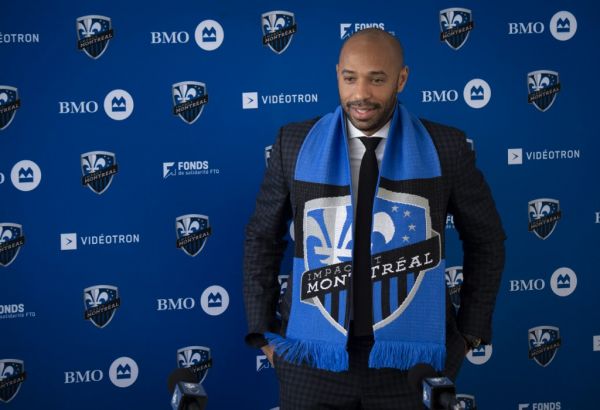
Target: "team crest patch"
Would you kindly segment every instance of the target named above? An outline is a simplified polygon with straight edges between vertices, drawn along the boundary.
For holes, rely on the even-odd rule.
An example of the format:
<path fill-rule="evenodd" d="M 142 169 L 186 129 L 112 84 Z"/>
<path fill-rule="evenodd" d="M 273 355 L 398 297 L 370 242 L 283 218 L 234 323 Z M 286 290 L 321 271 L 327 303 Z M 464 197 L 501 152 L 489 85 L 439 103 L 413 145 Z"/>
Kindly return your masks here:
<path fill-rule="evenodd" d="M 20 101 L 18 92 L 17 88 L 9 86 L 1 85 L 0 88 L 0 130 L 4 130 L 9 126 L 13 119 L 15 115 L 16 111 L 20 106 Z"/>
<path fill-rule="evenodd" d="M 379 188 L 377 195 L 381 204 L 373 219 L 372 249 L 377 250 L 372 257 L 372 266 L 374 330 L 384 327 L 400 316 L 410 304 L 420 286 L 426 271 L 435 267 L 440 263 L 440 236 L 431 229 L 428 201 L 424 198 L 414 195 L 397 193 Z M 345 334 L 346 306 L 352 271 L 351 249 L 352 233 L 350 197 L 319 198 L 305 203 L 304 247 L 306 251 L 304 257 L 305 270 L 301 280 L 301 301 L 318 307 L 322 314 L 336 329 Z"/>
<path fill-rule="evenodd" d="M 177 362 L 178 368 L 188 368 L 193 372 L 198 375 L 199 383 L 202 383 L 206 377 L 209 369 L 212 365 L 212 361 L 211 352 L 209 348 L 201 346 L 189 346 L 177 350 Z"/>
<path fill-rule="evenodd" d="M 474 396 L 465 394 L 456 394 L 456 399 L 460 406 L 460 409 L 469 410 L 475 410 L 476 408 L 476 404 Z"/>
<path fill-rule="evenodd" d="M 446 269 L 445 272 L 445 280 L 448 291 L 452 304 L 457 311 L 460 307 L 460 293 L 461 287 L 463 280 L 463 266 L 454 266 Z"/>
<path fill-rule="evenodd" d="M 174 83 L 172 87 L 173 105 L 174 103 L 173 113 L 181 118 L 185 122 L 192 125 L 199 117 L 202 113 L 204 107 L 208 102 L 208 96 L 205 83 L 190 81 Z"/>
<path fill-rule="evenodd" d="M 281 54 L 287 49 L 291 42 L 293 36 L 297 29 L 294 13 L 278 10 L 280 11 L 273 11 L 262 14 L 263 45 L 268 45 L 271 50 L 277 54 Z"/>
<path fill-rule="evenodd" d="M 529 347 L 529 358 L 534 360 L 538 364 L 543 367 L 548 366 L 554 358 L 561 343 L 559 328 L 552 326 L 538 326 L 533 328 L 529 329 L 528 335 Z"/>
<path fill-rule="evenodd" d="M 460 49 L 468 39 L 470 32 L 474 27 L 473 19 L 471 10 L 463 8 L 450 8 L 439 11 L 440 23 L 441 30 L 440 39 L 445 42 L 449 46 L 455 50 Z"/>
<path fill-rule="evenodd" d="M 532 104 L 539 110 L 543 112 L 548 110 L 552 105 L 557 95 L 561 88 L 558 72 L 545 70 L 539 70 L 528 73 L 527 77 L 528 89 L 528 103 Z"/>
<path fill-rule="evenodd" d="M 212 231 L 209 222 L 208 216 L 197 214 L 189 214 L 176 218 L 176 228 L 177 240 L 176 244 L 177 248 L 181 248 L 187 255 L 194 257 L 202 250 L 206 243 L 207 238 L 211 235 Z"/>
<path fill-rule="evenodd" d="M 105 52 L 109 42 L 109 40 L 113 38 L 113 32 L 111 19 L 107 17 L 98 15 L 90 15 L 86 16 L 80 17 L 77 20 L 78 49 L 84 51 L 90 58 L 97 59 Z"/>
<path fill-rule="evenodd" d="M 23 234 L 23 230 L 21 225 L 12 223 L 0 223 L 0 266 L 7 267 L 16 259 L 20 249 L 25 244 L 25 238 Z"/>
<path fill-rule="evenodd" d="M 90 320 L 96 327 L 103 328 L 111 322 L 120 304 L 119 292 L 117 287 L 108 285 L 97 285 L 85 289 L 83 294 L 85 310 L 84 317 L 86 320 Z"/>
<path fill-rule="evenodd" d="M 26 378 L 26 373 L 24 367 L 24 363 L 22 360 L 12 359 L 2 359 L 0 362 L 0 401 L 6 403 L 10 402 L 17 394 L 22 384 Z"/>
<path fill-rule="evenodd" d="M 92 151 L 81 155 L 81 164 L 83 176 L 82 179 L 82 183 L 85 187 L 87 185 L 91 190 L 97 194 L 102 194 L 108 189 L 112 182 L 114 176 L 118 171 L 118 167 L 116 161 L 116 157 L 114 153 L 103 151 Z"/>
<path fill-rule="evenodd" d="M 529 201 L 528 205 L 529 225 L 528 227 L 529 231 L 533 231 L 537 237 L 543 240 L 547 239 L 553 232 L 557 224 L 557 222 L 562 216 L 558 199 L 541 198 L 535 200 Z"/>

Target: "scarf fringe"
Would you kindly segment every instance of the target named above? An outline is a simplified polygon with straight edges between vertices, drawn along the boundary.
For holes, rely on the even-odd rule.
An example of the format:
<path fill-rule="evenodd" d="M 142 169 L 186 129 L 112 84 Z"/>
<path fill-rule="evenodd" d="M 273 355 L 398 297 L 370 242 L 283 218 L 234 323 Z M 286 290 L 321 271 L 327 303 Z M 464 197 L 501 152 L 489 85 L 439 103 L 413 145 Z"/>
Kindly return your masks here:
<path fill-rule="evenodd" d="M 376 340 L 369 357 L 369 368 L 397 368 L 403 370 L 407 370 L 419 363 L 427 363 L 431 365 L 438 371 L 442 371 L 444 367 L 445 357 L 445 346 L 431 343 L 415 342 L 404 342 L 378 341 Z"/>
<path fill-rule="evenodd" d="M 299 365 L 305 363 L 312 367 L 337 372 L 349 370 L 349 362 L 348 355 L 345 344 L 338 344 L 323 341 L 293 340 L 271 333 L 265 333 L 265 337 L 274 347 L 276 353 L 286 361 Z"/>

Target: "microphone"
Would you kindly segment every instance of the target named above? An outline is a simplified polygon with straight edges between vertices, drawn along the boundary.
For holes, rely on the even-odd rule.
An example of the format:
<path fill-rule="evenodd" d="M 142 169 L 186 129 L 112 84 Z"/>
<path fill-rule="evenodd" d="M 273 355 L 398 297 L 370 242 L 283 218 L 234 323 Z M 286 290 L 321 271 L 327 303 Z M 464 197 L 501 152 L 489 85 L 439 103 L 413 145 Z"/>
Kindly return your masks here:
<path fill-rule="evenodd" d="M 172 372 L 168 379 L 168 391 L 172 394 L 171 405 L 173 410 L 204 410 L 207 402 L 207 395 L 203 387 L 198 381 L 198 375 L 188 368 L 178 368 Z"/>
<path fill-rule="evenodd" d="M 424 403 L 429 410 L 461 410 L 461 405 L 456 399 L 456 393 L 454 384 L 448 377 L 440 377 L 433 367 L 427 364 L 419 363 L 411 368 L 408 373 L 408 381 L 413 390 L 422 393 Z"/>

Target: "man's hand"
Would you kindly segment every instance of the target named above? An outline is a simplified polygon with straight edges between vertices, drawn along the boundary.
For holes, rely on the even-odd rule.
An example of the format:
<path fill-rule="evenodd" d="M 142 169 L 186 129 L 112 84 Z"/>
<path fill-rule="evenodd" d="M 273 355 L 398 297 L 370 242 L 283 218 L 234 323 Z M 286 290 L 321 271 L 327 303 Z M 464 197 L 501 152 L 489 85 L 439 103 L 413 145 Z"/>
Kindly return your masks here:
<path fill-rule="evenodd" d="M 270 363 L 273 368 L 274 368 L 273 358 L 274 348 L 272 345 L 268 344 L 262 347 L 261 348 L 261 349 L 266 356 Z"/>

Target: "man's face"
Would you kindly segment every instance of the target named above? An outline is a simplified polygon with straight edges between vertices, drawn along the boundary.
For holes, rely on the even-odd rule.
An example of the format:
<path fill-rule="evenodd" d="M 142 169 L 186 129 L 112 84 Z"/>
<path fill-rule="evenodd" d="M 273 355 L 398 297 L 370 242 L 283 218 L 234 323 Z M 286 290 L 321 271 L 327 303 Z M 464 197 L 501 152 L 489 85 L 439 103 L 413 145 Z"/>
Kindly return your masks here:
<path fill-rule="evenodd" d="M 356 38 L 348 42 L 341 53 L 339 63 L 336 68 L 339 93 L 342 106 L 352 124 L 367 135 L 371 135 L 387 123 L 393 114 L 396 103 L 396 94 L 402 91 L 406 82 L 408 74 L 408 67 L 402 67 L 402 61 L 391 53 L 389 45 L 386 41 L 379 41 L 369 38 Z"/>

